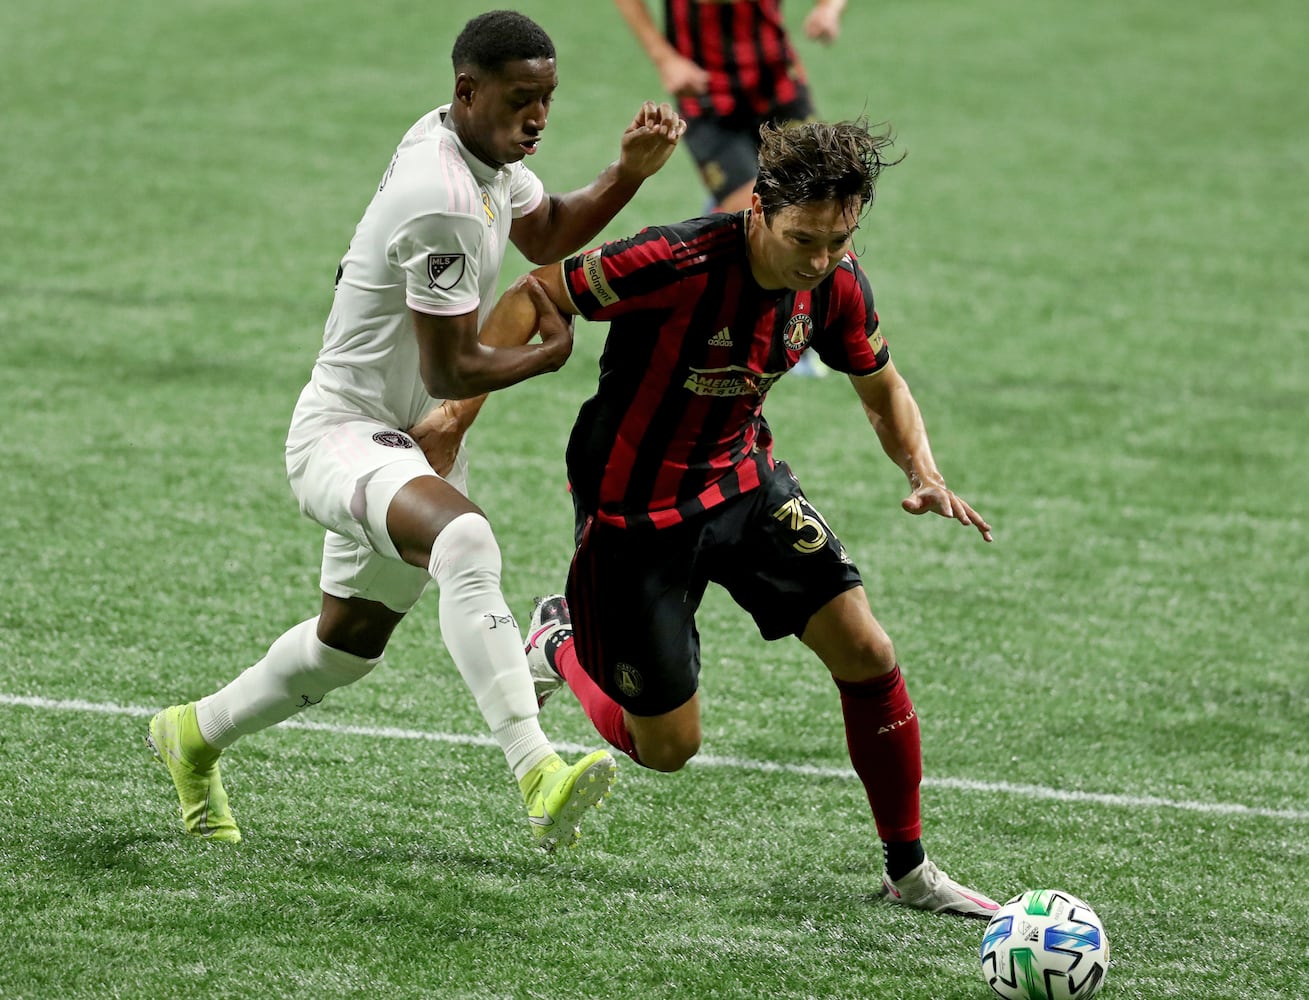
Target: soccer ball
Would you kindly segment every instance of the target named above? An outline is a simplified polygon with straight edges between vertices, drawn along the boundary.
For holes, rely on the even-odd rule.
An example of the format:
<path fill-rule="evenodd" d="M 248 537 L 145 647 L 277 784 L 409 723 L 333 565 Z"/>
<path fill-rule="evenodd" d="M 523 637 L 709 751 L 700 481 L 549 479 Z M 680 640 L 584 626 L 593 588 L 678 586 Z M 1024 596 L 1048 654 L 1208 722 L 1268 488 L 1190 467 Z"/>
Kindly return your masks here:
<path fill-rule="evenodd" d="M 1066 892 L 1055 890 L 1029 890 L 1010 900 L 990 918 L 980 947 L 981 973 L 995 993 L 1006 1000 L 1086 1000 L 1096 994 L 1104 983 L 1109 959 L 1109 943 L 1102 922 L 1086 903 Z"/>

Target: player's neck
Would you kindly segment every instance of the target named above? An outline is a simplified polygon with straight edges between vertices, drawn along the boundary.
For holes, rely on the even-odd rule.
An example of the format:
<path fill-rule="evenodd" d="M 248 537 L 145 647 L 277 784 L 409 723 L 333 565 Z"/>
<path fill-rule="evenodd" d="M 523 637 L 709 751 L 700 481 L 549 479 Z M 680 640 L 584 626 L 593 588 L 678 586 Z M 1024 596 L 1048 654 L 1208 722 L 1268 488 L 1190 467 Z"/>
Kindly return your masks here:
<path fill-rule="evenodd" d="M 479 161 L 494 170 L 500 170 L 504 165 L 488 155 L 477 140 L 475 133 L 459 105 L 457 100 L 451 107 L 446 117 L 446 123 L 455 133 L 463 147 Z"/>

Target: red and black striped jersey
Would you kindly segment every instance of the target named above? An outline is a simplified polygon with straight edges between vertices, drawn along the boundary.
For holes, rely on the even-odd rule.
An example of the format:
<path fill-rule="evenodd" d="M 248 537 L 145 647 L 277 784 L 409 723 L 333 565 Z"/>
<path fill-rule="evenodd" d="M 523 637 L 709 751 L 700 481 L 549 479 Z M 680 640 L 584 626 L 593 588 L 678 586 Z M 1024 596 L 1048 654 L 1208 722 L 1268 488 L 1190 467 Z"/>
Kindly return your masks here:
<path fill-rule="evenodd" d="M 680 113 L 689 119 L 710 115 L 723 118 L 738 110 L 754 115 L 767 115 L 774 107 L 792 102 L 799 96 L 799 86 L 806 82 L 803 68 L 787 36 L 778 0 L 665 0 L 665 36 L 674 49 L 706 70 L 710 76 L 708 94 L 680 99 Z"/>
<path fill-rule="evenodd" d="M 745 213 L 715 215 L 651 229 L 564 260 L 563 277 L 572 300 L 582 317 L 611 324 L 601 357 L 598 391 L 582 405 L 566 450 L 569 479 L 580 507 L 608 524 L 670 526 L 757 486 L 772 463 L 772 436 L 761 411 L 766 393 L 809 346 L 835 371 L 867 375 L 885 367 L 890 352 L 879 330 L 869 281 L 852 254 L 847 254 L 832 275 L 811 291 L 765 290 L 753 280 L 747 252 Z"/>

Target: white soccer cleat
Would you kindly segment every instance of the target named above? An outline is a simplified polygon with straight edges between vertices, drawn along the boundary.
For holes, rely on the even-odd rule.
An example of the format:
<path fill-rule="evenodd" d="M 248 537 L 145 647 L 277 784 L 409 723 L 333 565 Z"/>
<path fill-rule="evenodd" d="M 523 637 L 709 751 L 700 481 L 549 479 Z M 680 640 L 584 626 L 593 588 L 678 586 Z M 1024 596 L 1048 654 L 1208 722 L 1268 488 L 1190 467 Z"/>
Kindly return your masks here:
<path fill-rule="evenodd" d="M 900 879 L 893 881 L 884 876 L 881 894 L 891 903 L 928 912 L 954 914 L 972 918 L 989 920 L 999 908 L 999 904 L 988 897 L 951 879 L 929 860 L 925 859 L 920 865 Z"/>
<path fill-rule="evenodd" d="M 566 598 L 562 595 L 553 595 L 537 599 L 530 619 L 525 649 L 539 707 L 543 705 L 552 694 L 565 684 L 563 678 L 554 668 L 551 655 L 559 643 L 572 634 L 571 619 Z"/>

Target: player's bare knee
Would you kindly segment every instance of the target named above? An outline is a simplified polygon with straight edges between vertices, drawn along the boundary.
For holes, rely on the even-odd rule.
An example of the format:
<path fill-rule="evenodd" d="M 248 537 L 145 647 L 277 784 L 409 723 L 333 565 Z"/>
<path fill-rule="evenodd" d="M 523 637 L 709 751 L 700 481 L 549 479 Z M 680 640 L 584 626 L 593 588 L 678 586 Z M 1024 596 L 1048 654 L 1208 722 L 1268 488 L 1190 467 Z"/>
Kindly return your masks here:
<path fill-rule="evenodd" d="M 699 751 L 701 743 L 700 727 L 696 726 L 657 728 L 652 731 L 634 733 L 637 753 L 641 763 L 651 769 L 667 773 L 678 771 Z"/>
<path fill-rule="evenodd" d="M 875 675 L 889 673 L 896 665 L 896 655 L 893 643 L 885 631 L 878 627 L 873 635 L 869 637 L 866 652 L 863 657 Z"/>
<path fill-rule="evenodd" d="M 317 639 L 325 646 L 364 658 L 375 658 L 381 656 L 395 628 L 405 615 L 380 603 L 357 597 L 341 598 L 324 592 L 315 632 Z"/>
<path fill-rule="evenodd" d="M 838 680 L 863 681 L 887 674 L 895 668 L 897 660 L 893 643 L 881 627 L 870 630 L 864 630 L 837 649 L 825 649 L 824 662 L 833 676 Z"/>
<path fill-rule="evenodd" d="M 696 755 L 701 744 L 698 737 L 692 742 L 684 741 L 662 742 L 650 747 L 639 745 L 637 749 L 642 764 L 654 770 L 666 773 L 671 773 L 681 770 L 690 759 Z"/>

